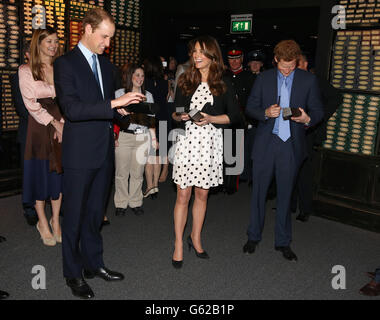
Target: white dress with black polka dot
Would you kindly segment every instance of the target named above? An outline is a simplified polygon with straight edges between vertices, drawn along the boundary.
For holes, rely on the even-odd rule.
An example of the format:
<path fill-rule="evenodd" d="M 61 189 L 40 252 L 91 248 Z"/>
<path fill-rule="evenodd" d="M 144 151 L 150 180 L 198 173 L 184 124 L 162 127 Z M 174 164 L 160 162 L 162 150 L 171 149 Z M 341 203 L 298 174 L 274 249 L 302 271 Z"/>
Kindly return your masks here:
<path fill-rule="evenodd" d="M 187 121 L 185 127 L 186 135 L 178 135 L 174 157 L 173 174 L 174 182 L 179 185 L 181 189 L 191 186 L 195 186 L 205 189 L 223 184 L 223 142 L 222 129 L 217 129 L 211 123 L 204 126 L 199 126 L 191 121 Z M 202 82 L 198 87 L 191 99 L 190 110 L 196 108 L 201 111 L 206 102 L 213 104 L 213 97 L 209 89 L 207 82 Z"/>

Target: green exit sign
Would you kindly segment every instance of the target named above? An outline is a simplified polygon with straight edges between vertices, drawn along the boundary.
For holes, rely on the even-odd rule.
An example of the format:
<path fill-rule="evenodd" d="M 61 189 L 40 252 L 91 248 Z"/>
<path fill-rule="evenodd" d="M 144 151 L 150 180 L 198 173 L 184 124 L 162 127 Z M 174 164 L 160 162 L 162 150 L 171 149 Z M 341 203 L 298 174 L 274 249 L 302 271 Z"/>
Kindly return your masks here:
<path fill-rule="evenodd" d="M 230 32 L 231 34 L 238 33 L 251 33 L 252 31 L 252 14 L 245 14 L 243 15 L 231 15 L 231 27 Z"/>
<path fill-rule="evenodd" d="M 234 21 L 232 22 L 231 31 L 234 32 L 250 32 L 251 30 L 251 20 L 247 20 L 249 21 Z"/>

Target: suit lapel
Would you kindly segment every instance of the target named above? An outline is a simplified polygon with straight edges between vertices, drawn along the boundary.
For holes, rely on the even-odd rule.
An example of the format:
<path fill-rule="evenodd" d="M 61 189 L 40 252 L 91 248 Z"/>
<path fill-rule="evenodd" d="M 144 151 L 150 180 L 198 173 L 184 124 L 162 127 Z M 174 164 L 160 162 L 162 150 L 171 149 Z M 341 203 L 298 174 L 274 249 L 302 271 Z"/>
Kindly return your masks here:
<path fill-rule="evenodd" d="M 105 61 L 103 56 L 98 56 L 99 60 L 100 67 L 102 75 L 102 79 L 101 80 L 103 85 L 104 97 L 105 98 L 110 96 L 111 90 L 110 88 L 111 84 L 109 81 L 105 81 L 105 79 L 109 79 L 113 78 L 112 74 L 110 75 L 111 70 L 106 66 Z"/>
<path fill-rule="evenodd" d="M 298 108 L 299 106 L 296 105 L 295 101 L 297 94 L 298 83 L 299 81 L 299 75 L 298 70 L 297 68 L 294 72 L 294 77 L 293 79 L 291 92 L 290 97 L 290 102 L 289 107 L 294 107 Z M 290 122 L 291 135 L 294 136 L 294 130 L 295 122 L 291 120 L 289 120 Z"/>
<path fill-rule="evenodd" d="M 294 75 L 291 92 L 290 97 L 290 103 L 289 107 L 298 107 L 295 104 L 295 98 L 297 94 L 298 81 L 298 77 L 299 73 L 298 74 L 298 69 L 296 69 Z"/>
<path fill-rule="evenodd" d="M 78 59 L 74 59 L 74 62 L 76 65 L 77 70 L 81 72 L 78 73 L 83 77 L 83 81 L 87 81 L 86 82 L 91 84 L 96 88 L 98 88 L 98 92 L 101 98 L 103 98 L 102 96 L 101 89 L 98 84 L 93 73 L 91 68 L 87 60 L 77 45 L 73 50 L 73 52 L 77 58 Z"/>
<path fill-rule="evenodd" d="M 272 90 L 271 95 L 273 98 L 273 103 L 271 104 L 277 104 L 279 99 L 278 88 L 278 79 L 277 73 L 278 75 L 278 70 L 279 69 L 275 68 L 273 70 L 273 76 L 272 80 L 273 82 L 271 86 L 269 87 L 273 88 L 273 92 Z"/>

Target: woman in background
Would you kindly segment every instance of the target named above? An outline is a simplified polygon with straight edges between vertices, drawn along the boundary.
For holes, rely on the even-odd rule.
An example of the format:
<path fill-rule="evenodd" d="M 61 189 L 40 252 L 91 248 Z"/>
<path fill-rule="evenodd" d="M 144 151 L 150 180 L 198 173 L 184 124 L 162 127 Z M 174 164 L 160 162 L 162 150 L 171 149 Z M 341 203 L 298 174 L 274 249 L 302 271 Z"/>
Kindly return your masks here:
<path fill-rule="evenodd" d="M 171 120 L 169 108 L 167 103 L 168 95 L 168 81 L 164 79 L 164 72 L 162 63 L 160 57 L 156 56 L 145 60 L 144 62 L 146 75 L 146 89 L 152 93 L 155 102 L 159 105 L 160 109 L 156 117 L 156 135 L 159 139 L 159 131 L 160 125 L 167 124 L 167 132 L 169 133 L 171 129 Z M 166 156 L 161 160 L 157 153 L 153 166 L 146 166 L 146 170 L 152 170 L 153 174 L 154 184 L 158 191 L 158 183 L 166 180 L 168 173 L 168 168 L 169 164 Z M 161 143 L 162 147 L 165 143 Z M 162 172 L 161 169 L 161 162 L 162 164 Z M 169 151 L 169 146 L 167 143 L 168 149 Z"/>
<path fill-rule="evenodd" d="M 48 27 L 44 29 L 38 29 L 34 31 L 31 42 L 29 63 L 19 67 L 19 84 L 24 103 L 29 112 L 27 135 L 24 159 L 23 198 L 23 203 L 35 203 L 35 207 L 39 221 L 36 225 L 44 245 L 53 246 L 62 242 L 61 229 L 59 221 L 59 216 L 62 198 L 62 177 L 61 154 L 61 145 L 64 121 L 55 99 L 55 91 L 53 77 L 53 62 L 60 54 L 59 42 L 57 32 L 53 29 Z M 48 223 L 45 212 L 45 204 L 46 200 L 51 200 L 52 217 Z"/>
<path fill-rule="evenodd" d="M 117 137 L 115 146 L 115 194 L 114 199 L 116 210 L 116 215 L 124 215 L 128 205 L 136 215 L 140 215 L 144 213 L 142 206 L 144 196 L 154 194 L 153 181 L 147 177 L 147 190 L 143 195 L 142 191 L 144 168 L 146 163 L 145 158 L 148 152 L 144 152 L 144 155 L 139 154 L 139 150 L 145 149 L 144 145 L 149 141 L 153 149 L 157 149 L 158 145 L 155 133 L 155 125 L 154 116 L 139 113 L 135 113 L 130 115 L 126 122 L 121 122 L 119 132 L 116 131 Z M 143 68 L 135 64 L 129 64 L 122 74 L 124 88 L 117 90 L 115 94 L 116 98 L 128 92 L 136 92 L 143 93 L 146 97 L 148 103 L 153 103 L 153 97 L 144 87 L 144 81 L 145 77 Z M 148 147 L 146 151 L 151 148 Z"/>

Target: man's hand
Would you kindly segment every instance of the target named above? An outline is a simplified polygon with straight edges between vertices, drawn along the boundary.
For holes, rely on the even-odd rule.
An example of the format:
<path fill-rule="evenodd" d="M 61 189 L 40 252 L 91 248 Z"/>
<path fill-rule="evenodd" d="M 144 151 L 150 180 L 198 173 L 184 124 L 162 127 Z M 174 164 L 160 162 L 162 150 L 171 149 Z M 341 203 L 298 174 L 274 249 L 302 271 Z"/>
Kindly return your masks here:
<path fill-rule="evenodd" d="M 265 116 L 269 118 L 276 118 L 280 115 L 281 109 L 281 107 L 277 104 L 273 105 L 272 105 L 265 110 Z"/>
<path fill-rule="evenodd" d="M 111 107 L 114 108 L 118 108 L 127 106 L 130 104 L 137 104 L 141 102 L 146 100 L 146 98 L 143 94 L 135 92 L 128 92 L 120 97 L 111 101 Z"/>
<path fill-rule="evenodd" d="M 301 115 L 298 117 L 291 117 L 291 121 L 292 120 L 298 123 L 304 123 L 302 124 L 310 123 L 311 119 L 307 114 L 302 108 L 297 108 L 301 111 Z"/>

